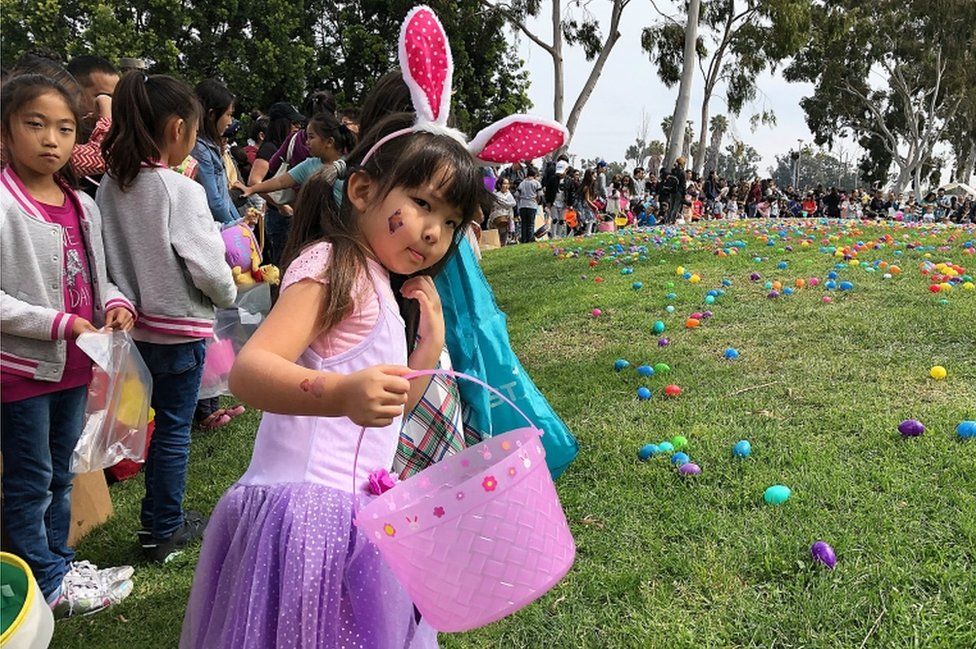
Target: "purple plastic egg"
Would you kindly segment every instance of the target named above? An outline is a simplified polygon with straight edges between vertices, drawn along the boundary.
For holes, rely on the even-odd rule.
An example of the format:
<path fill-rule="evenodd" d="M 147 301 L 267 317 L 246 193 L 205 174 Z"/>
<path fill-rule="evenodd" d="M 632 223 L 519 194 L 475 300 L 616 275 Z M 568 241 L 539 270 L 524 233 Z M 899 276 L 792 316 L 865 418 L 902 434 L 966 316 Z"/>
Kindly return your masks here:
<path fill-rule="evenodd" d="M 663 337 L 658 340 L 658 343 L 659 347 L 664 347 L 668 346 L 670 342 L 668 338 L 664 337 Z"/>
<path fill-rule="evenodd" d="M 822 564 L 832 570 L 835 566 L 837 561 L 835 553 L 832 547 L 824 541 L 816 541 L 811 547 L 810 552 L 814 561 Z"/>
<path fill-rule="evenodd" d="M 768 293 L 767 297 L 771 299 L 774 299 L 779 297 L 779 292 L 775 290 L 773 290 Z"/>
<path fill-rule="evenodd" d="M 762 278 L 760 274 L 755 272 L 750 275 L 751 282 L 752 281 L 758 281 Z"/>
<path fill-rule="evenodd" d="M 705 319 L 709 318 L 713 316 L 713 312 L 706 310 L 708 311 L 703 312 L 702 314 L 702 318 Z"/>
<path fill-rule="evenodd" d="M 898 429 L 902 436 L 907 437 L 914 437 L 922 435 L 925 431 L 925 426 L 919 421 L 912 419 L 908 419 L 899 424 Z"/>
<path fill-rule="evenodd" d="M 679 473 L 686 476 L 697 475 L 701 473 L 701 469 L 698 465 L 694 463 L 689 462 L 682 465 L 679 469 Z"/>

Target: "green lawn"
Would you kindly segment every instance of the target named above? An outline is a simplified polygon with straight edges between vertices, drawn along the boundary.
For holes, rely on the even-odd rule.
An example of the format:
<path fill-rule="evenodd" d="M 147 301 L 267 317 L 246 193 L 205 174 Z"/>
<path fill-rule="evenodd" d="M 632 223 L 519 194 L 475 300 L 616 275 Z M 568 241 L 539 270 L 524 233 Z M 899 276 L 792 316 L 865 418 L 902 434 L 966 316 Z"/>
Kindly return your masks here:
<path fill-rule="evenodd" d="M 592 269 L 584 257 L 560 259 L 549 246 L 519 246 L 485 253 L 484 268 L 509 319 L 513 344 L 525 366 L 579 439 L 581 454 L 557 484 L 578 548 L 577 562 L 569 575 L 544 598 L 508 619 L 468 634 L 440 637 L 444 647 L 976 647 L 976 441 L 962 442 L 953 433 L 958 421 L 976 418 L 976 290 L 933 295 L 918 268 L 926 255 L 976 270 L 976 255 L 963 255 L 964 243 L 976 239 L 974 229 L 925 231 L 880 227 L 849 231 L 737 224 L 690 231 L 685 241 L 665 233 L 603 237 L 569 243 L 568 248 L 591 250 L 616 244 L 648 246 L 645 256 L 620 263 L 609 253 Z M 197 555 L 195 550 L 162 567 L 141 565 L 133 535 L 142 485 L 134 480 L 112 488 L 116 517 L 81 543 L 78 554 L 99 564 L 137 564 L 135 593 L 123 604 L 103 614 L 60 623 L 53 646 L 83 648 L 175 647 Z M 194 440 L 186 506 L 208 511 L 248 463 L 257 417 L 253 412 L 232 427 Z M 793 295 L 768 300 L 763 281 L 825 277 L 839 259 L 819 251 L 824 236 L 837 235 L 831 246 L 873 240 L 889 232 L 895 243 L 861 251 L 858 260 L 898 263 L 904 272 L 888 280 L 861 267 L 839 271 L 856 286 L 848 293 L 806 288 Z M 665 457 L 638 463 L 637 448 L 681 434 L 690 440 L 688 452 L 703 472 L 693 480 L 679 477 Z M 699 330 L 685 330 L 684 320 L 725 277 L 733 281 Z M 817 539 L 827 540 L 838 553 L 833 573 L 811 563 L 808 548 Z M 763 504 L 763 490 L 776 482 L 790 486 L 794 495 L 780 508 Z M 902 440 L 895 427 L 906 418 L 917 418 L 929 428 L 921 438 Z M 673 369 L 667 377 L 637 378 L 634 365 L 666 361 Z M 716 257 L 716 237 L 747 244 L 736 256 Z M 650 327 L 656 318 L 666 321 L 671 345 L 660 349 Z M 753 457 L 737 461 L 729 450 L 739 438 L 752 441 Z M 949 378 L 936 382 L 927 376 L 931 365 L 945 365 Z M 662 396 L 665 383 L 678 383 L 684 392 L 674 400 Z M 703 279 L 694 285 L 674 273 L 679 264 Z M 653 389 L 653 399 L 639 403 L 634 392 L 641 384 Z M 633 367 L 618 374 L 611 369 L 616 358 L 628 359 Z M 736 362 L 721 357 L 730 345 L 742 353 Z M 764 275 L 758 284 L 748 281 L 752 271 Z"/>

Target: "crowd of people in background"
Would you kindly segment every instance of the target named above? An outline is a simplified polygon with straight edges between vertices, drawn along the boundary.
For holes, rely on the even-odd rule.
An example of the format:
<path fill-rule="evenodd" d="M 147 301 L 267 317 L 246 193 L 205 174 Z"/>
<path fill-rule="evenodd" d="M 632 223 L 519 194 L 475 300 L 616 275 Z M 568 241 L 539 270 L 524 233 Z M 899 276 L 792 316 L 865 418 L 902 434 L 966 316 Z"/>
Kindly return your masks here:
<path fill-rule="evenodd" d="M 662 168 L 656 173 L 637 167 L 631 172 L 608 175 L 608 164 L 600 160 L 594 167 L 573 168 L 567 155 L 561 155 L 555 160 L 544 162 L 541 173 L 529 162 L 513 164 L 503 169 L 496 177 L 486 171 L 486 181 L 495 192 L 496 206 L 482 226 L 497 230 L 501 244 L 530 242 L 540 237 L 557 238 L 628 226 L 650 226 L 658 224 L 682 224 L 715 219 L 814 217 L 846 219 L 889 219 L 907 222 L 976 222 L 976 196 L 952 196 L 941 189 L 916 197 L 913 192 L 901 193 L 873 189 L 826 187 L 823 183 L 804 191 L 791 186 L 781 189 L 772 178 L 722 178 L 712 169 L 704 177 L 685 167 L 685 158 L 679 157 L 671 169 Z"/>

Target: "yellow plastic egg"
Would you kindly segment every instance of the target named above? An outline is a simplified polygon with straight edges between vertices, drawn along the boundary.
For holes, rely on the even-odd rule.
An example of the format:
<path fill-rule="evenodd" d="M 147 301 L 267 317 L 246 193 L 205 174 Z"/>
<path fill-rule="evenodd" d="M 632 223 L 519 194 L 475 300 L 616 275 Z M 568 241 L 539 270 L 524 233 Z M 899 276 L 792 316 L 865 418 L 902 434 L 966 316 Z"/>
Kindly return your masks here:
<path fill-rule="evenodd" d="M 933 366 L 930 370 L 929 374 L 933 379 L 938 380 L 942 380 L 946 378 L 947 374 L 947 370 L 942 366 Z"/>

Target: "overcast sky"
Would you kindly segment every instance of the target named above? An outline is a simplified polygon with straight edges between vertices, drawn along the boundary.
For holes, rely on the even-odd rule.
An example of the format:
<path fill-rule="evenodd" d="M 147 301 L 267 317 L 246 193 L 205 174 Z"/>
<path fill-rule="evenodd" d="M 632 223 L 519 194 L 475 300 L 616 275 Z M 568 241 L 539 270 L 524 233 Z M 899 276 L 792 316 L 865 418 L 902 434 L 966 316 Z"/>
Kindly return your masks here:
<path fill-rule="evenodd" d="M 641 29 L 659 19 L 647 0 L 634 0 L 624 11 L 621 27 L 621 37 L 612 51 L 593 94 L 584 108 L 570 150 L 586 159 L 598 156 L 608 160 L 623 161 L 626 148 L 636 141 L 643 109 L 649 117 L 651 139 L 665 140 L 660 125 L 663 118 L 673 113 L 678 88 L 668 89 L 658 79 L 656 69 L 640 46 Z M 755 148 L 762 157 L 760 172 L 764 174 L 774 163 L 774 156 L 796 146 L 798 137 L 810 144 L 812 137 L 798 103 L 802 97 L 812 94 L 813 85 L 804 83 L 787 83 L 779 72 L 772 74 L 766 72 L 758 81 L 759 92 L 753 105 L 747 105 L 738 118 L 730 119 L 730 130 L 722 146 L 734 136 Z M 531 112 L 552 118 L 553 70 L 551 56 L 522 34 L 518 43 L 519 53 L 526 63 L 531 82 L 529 95 L 534 105 Z M 581 48 L 564 45 L 565 73 L 565 114 L 566 118 L 593 65 L 584 58 Z M 545 0 L 539 18 L 530 19 L 529 27 L 546 41 L 551 42 L 551 0 Z M 701 73 L 697 72 L 688 115 L 698 134 L 703 82 Z M 777 121 L 775 126 L 759 126 L 755 132 L 750 131 L 749 117 L 765 109 L 774 111 Z M 610 2 L 602 0 L 588 5 L 602 25 L 609 25 Z M 853 158 L 861 154 L 855 142 L 847 140 L 834 147 L 838 156 L 842 147 Z M 710 115 L 725 113 L 725 105 L 720 97 L 714 96 L 710 104 Z M 657 3 L 663 9 L 671 3 Z"/>

